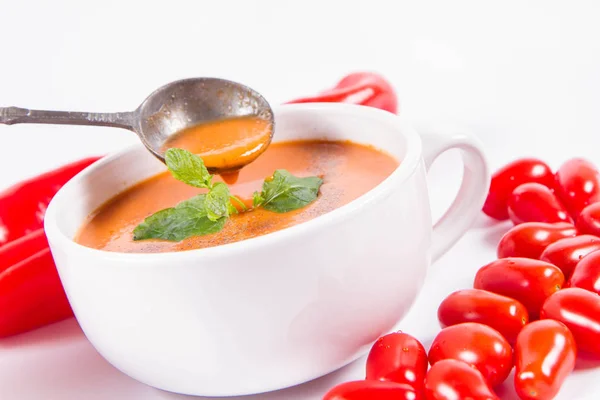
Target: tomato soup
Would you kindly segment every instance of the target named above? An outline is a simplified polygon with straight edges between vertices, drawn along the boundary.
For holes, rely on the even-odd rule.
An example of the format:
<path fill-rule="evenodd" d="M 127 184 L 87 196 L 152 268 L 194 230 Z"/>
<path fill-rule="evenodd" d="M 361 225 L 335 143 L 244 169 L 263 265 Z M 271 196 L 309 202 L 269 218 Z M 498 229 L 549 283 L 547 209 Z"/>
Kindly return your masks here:
<path fill-rule="evenodd" d="M 232 194 L 245 200 L 251 199 L 254 191 L 260 191 L 265 178 L 271 176 L 276 169 L 285 169 L 296 176 L 319 176 L 324 179 L 317 200 L 305 207 L 285 213 L 277 213 L 258 208 L 249 212 L 232 215 L 220 232 L 203 236 L 194 236 L 179 242 L 173 242 L 153 239 L 133 241 L 133 230 L 148 216 L 162 209 L 175 206 L 179 202 L 207 191 L 189 186 L 173 178 L 168 171 L 137 184 L 112 199 L 91 216 L 78 233 L 76 241 L 82 245 L 107 251 L 147 253 L 177 251 L 210 247 L 243 240 L 277 231 L 315 218 L 342 206 L 371 190 L 385 179 L 398 167 L 399 163 L 395 158 L 374 148 L 349 142 L 325 141 L 291 141 L 271 144 L 259 158 L 241 170 L 237 182 L 228 185 Z M 221 182 L 219 177 L 214 179 Z"/>
<path fill-rule="evenodd" d="M 272 122 L 254 116 L 244 117 L 227 119 L 215 122 L 196 125 L 178 132 L 168 139 L 164 145 L 163 150 L 174 147 L 184 149 L 200 156 L 208 169 L 229 170 L 235 170 L 245 165 L 262 153 L 269 144 L 272 133 Z"/>

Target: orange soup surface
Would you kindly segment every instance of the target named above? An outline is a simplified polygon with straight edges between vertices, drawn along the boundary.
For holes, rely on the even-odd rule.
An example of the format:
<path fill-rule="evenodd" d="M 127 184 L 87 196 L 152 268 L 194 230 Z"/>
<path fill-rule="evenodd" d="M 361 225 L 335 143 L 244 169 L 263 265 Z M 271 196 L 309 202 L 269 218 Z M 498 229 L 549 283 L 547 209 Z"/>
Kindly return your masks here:
<path fill-rule="evenodd" d="M 179 202 L 207 191 L 189 186 L 173 178 L 169 172 L 161 173 L 130 188 L 112 199 L 91 216 L 78 233 L 76 241 L 85 246 L 109 251 L 145 253 L 179 251 L 210 247 L 243 240 L 277 231 L 315 218 L 352 201 L 375 187 L 391 174 L 400 163 L 390 155 L 370 147 L 349 142 L 317 141 L 291 141 L 271 144 L 259 158 L 241 170 L 237 182 L 228 185 L 232 193 L 251 205 L 252 193 L 261 190 L 264 179 L 272 175 L 276 169 L 285 169 L 297 176 L 320 176 L 324 179 L 317 200 L 303 208 L 285 213 L 276 213 L 259 208 L 248 212 L 232 215 L 220 232 L 208 235 L 191 237 L 179 242 L 173 242 L 153 239 L 133 241 L 133 231 L 145 218 L 162 209 L 175 206 Z M 223 181 L 217 175 L 214 181 Z"/>
<path fill-rule="evenodd" d="M 196 125 L 178 132 L 169 138 L 163 146 L 163 150 L 170 148 L 179 148 L 187 150 L 201 157 L 208 169 L 229 170 L 234 170 L 249 163 L 263 152 L 271 140 L 272 130 L 271 122 L 257 117 L 252 116 L 227 119 L 215 122 Z"/>

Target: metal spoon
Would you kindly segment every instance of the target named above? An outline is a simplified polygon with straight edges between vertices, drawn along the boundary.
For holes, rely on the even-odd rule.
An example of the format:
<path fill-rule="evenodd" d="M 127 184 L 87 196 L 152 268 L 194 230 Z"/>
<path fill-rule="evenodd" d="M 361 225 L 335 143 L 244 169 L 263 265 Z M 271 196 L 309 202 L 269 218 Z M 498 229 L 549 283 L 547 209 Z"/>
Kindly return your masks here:
<path fill-rule="evenodd" d="M 274 125 L 273 113 L 267 101 L 257 92 L 239 83 L 215 78 L 193 78 L 173 82 L 161 87 L 148 96 L 135 111 L 116 113 L 97 113 L 31 110 L 15 107 L 0 108 L 0 123 L 9 125 L 21 123 L 83 125 L 105 126 L 122 128 L 135 132 L 149 151 L 164 163 L 165 144 L 169 138 L 185 129 L 202 123 L 231 118 L 253 116 L 267 121 L 270 132 L 262 146 L 249 157 L 244 158 L 245 164 L 255 160 L 269 145 L 273 135 Z M 243 166 L 239 164 L 216 167 L 210 165 L 206 166 L 212 173 L 235 170 Z"/>

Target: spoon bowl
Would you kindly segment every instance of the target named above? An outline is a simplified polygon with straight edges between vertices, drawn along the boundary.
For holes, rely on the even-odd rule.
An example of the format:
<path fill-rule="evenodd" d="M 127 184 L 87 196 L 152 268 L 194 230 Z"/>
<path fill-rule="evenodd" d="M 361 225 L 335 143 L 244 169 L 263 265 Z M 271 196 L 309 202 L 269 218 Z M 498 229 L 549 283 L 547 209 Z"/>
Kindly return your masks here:
<path fill-rule="evenodd" d="M 212 122 L 236 118 L 251 117 L 261 120 L 265 133 L 255 139 L 260 141 L 257 146 L 244 154 L 244 158 L 238 158 L 229 162 L 206 166 L 213 173 L 234 171 L 253 161 L 264 152 L 272 140 L 274 129 L 273 111 L 262 95 L 247 86 L 234 82 L 217 78 L 191 78 L 173 82 L 161 87 L 148 96 L 134 112 L 114 113 L 96 113 L 30 110 L 16 107 L 0 108 L 0 124 L 33 123 L 106 126 L 123 128 L 135 132 L 149 151 L 162 162 L 170 141 L 175 135 L 191 128 Z"/>

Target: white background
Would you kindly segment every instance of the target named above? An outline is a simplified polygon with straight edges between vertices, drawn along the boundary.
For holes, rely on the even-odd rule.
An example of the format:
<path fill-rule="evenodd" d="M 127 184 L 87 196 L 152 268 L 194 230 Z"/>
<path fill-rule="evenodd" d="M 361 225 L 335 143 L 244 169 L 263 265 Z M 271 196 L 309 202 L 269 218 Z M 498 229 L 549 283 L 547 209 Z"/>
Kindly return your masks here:
<path fill-rule="evenodd" d="M 242 82 L 261 92 L 273 104 L 315 92 L 332 85 L 347 72 L 363 69 L 379 71 L 391 80 L 399 92 L 402 116 L 417 122 L 454 121 L 477 133 L 484 143 L 493 167 L 523 154 L 545 157 L 554 167 L 570 156 L 579 155 L 600 163 L 600 23 L 600 6 L 591 1 L 438 1 L 260 1 L 59 1 L 39 2 L 2 0 L 0 4 L 0 105 L 84 111 L 132 111 L 155 88 L 170 81 L 193 76 L 217 76 Z M 0 342 L 0 399 L 180 399 L 177 395 L 161 392 L 136 383 L 108 365 L 90 346 L 73 320 L 42 330 Z M 138 140 L 131 132 L 108 128 L 21 125 L 1 128 L 0 188 L 84 155 L 112 152 Z M 435 306 L 451 289 L 468 286 L 477 267 L 493 258 L 493 246 L 506 225 L 489 227 L 484 219 L 442 260 L 428 282 L 423 295 L 401 327 L 429 341 L 435 332 Z M 362 376 L 363 360 L 342 371 L 295 389 L 256 398 L 273 399 L 319 398 L 334 383 Z M 600 369 L 580 372 L 566 384 L 562 399 L 596 398 Z M 433 208 L 438 214 L 453 185 L 443 184 L 432 191 Z M 445 182 L 446 167 L 437 166 L 431 183 Z M 443 162 L 454 161 L 450 154 Z"/>

